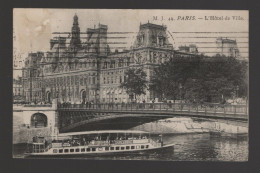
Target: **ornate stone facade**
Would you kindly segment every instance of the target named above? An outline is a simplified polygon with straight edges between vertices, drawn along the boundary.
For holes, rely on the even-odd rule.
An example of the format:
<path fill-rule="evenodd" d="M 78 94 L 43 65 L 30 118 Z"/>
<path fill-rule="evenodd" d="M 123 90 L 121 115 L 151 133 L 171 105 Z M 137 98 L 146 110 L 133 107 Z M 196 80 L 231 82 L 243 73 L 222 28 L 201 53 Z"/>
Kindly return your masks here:
<path fill-rule="evenodd" d="M 108 103 L 111 102 L 130 102 L 129 97 L 124 90 L 119 87 L 126 77 L 125 72 L 130 68 L 143 68 L 147 75 L 148 81 L 153 73 L 153 69 L 159 64 L 173 58 L 176 54 L 184 56 L 193 56 L 190 54 L 182 54 L 174 51 L 172 44 L 169 43 L 166 31 L 166 26 L 157 25 L 149 23 L 141 25 L 135 41 L 130 50 L 125 50 L 121 52 L 111 52 L 107 40 L 107 34 L 108 26 L 100 24 L 98 28 L 92 29 L 87 29 L 85 43 L 80 37 L 80 29 L 78 25 L 78 18 L 75 14 L 74 19 L 69 46 L 65 45 L 68 38 L 62 37 L 58 37 L 50 40 L 50 50 L 45 54 L 40 52 L 34 53 L 30 53 L 25 62 L 25 67 L 23 70 L 23 80 L 25 91 L 26 101 L 45 102 L 51 102 L 53 98 L 58 98 L 59 102 L 69 102 L 73 103 L 90 102 Z M 145 100 L 149 102 L 156 96 L 148 90 L 145 95 L 140 96 L 137 101 Z"/>

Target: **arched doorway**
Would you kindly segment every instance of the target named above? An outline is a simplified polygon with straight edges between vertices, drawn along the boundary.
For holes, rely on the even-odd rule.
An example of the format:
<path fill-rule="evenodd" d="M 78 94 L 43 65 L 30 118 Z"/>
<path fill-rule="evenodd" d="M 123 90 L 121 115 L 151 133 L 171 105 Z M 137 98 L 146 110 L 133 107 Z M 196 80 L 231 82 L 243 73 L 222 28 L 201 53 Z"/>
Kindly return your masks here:
<path fill-rule="evenodd" d="M 46 99 L 47 103 L 51 103 L 51 94 L 52 93 L 48 92 L 46 94 Z"/>
<path fill-rule="evenodd" d="M 84 103 L 86 102 L 86 92 L 87 91 L 83 90 L 81 92 L 81 102 Z"/>
<path fill-rule="evenodd" d="M 41 113 L 36 113 L 32 115 L 31 118 L 31 127 L 38 128 L 47 127 L 47 116 L 45 114 Z"/>

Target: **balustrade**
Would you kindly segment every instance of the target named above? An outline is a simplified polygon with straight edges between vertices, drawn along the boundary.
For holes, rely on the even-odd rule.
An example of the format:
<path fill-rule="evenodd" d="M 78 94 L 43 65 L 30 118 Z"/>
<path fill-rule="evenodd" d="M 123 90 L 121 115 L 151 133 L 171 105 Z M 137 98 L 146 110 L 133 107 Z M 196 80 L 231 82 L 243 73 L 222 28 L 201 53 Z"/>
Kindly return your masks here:
<path fill-rule="evenodd" d="M 118 111 L 139 111 L 137 112 L 146 111 L 150 111 L 171 112 L 184 112 L 212 114 L 217 114 L 221 113 L 226 114 L 248 114 L 246 105 L 232 105 L 210 104 L 201 104 L 179 103 L 106 103 L 94 104 L 90 103 L 88 104 L 60 104 L 58 105 L 58 109 L 84 109 L 95 110 Z"/>

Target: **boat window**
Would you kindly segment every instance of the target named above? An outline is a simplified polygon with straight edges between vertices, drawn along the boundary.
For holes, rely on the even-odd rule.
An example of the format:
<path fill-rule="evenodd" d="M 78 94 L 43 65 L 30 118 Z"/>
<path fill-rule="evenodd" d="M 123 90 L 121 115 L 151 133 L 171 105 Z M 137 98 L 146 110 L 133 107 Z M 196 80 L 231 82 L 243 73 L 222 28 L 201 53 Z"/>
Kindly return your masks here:
<path fill-rule="evenodd" d="M 67 152 L 70 150 L 66 149 L 64 151 L 65 153 L 69 153 Z"/>
<path fill-rule="evenodd" d="M 92 148 L 92 151 L 96 151 L 96 148 Z"/>
<path fill-rule="evenodd" d="M 114 150 L 114 147 L 110 147 L 110 150 Z"/>
<path fill-rule="evenodd" d="M 77 147 L 76 152 L 79 152 L 79 148 L 78 149 Z"/>
<path fill-rule="evenodd" d="M 74 152 L 74 149 L 70 149 L 70 152 Z"/>
<path fill-rule="evenodd" d="M 126 146 L 126 149 L 129 150 L 130 148 L 130 146 Z"/>
<path fill-rule="evenodd" d="M 108 151 L 109 149 L 109 147 L 105 147 L 105 150 Z"/>
<path fill-rule="evenodd" d="M 85 148 L 81 148 L 81 152 L 85 152 Z"/>
<path fill-rule="evenodd" d="M 141 149 L 144 149 L 144 145 L 141 145 Z"/>
<path fill-rule="evenodd" d="M 119 147 L 116 147 L 116 150 L 119 150 Z"/>
<path fill-rule="evenodd" d="M 104 148 L 100 147 L 99 146 L 98 151 L 102 151 L 103 149 Z"/>
<path fill-rule="evenodd" d="M 63 149 L 61 149 L 60 148 L 59 153 L 63 153 Z"/>
<path fill-rule="evenodd" d="M 131 146 L 131 149 L 135 149 L 135 146 Z"/>
<path fill-rule="evenodd" d="M 140 149 L 140 148 L 139 144 L 137 147 L 136 145 L 136 149 Z"/>
<path fill-rule="evenodd" d="M 58 152 L 57 149 L 53 149 L 53 153 L 57 153 Z"/>
<path fill-rule="evenodd" d="M 149 148 L 149 145 L 146 145 L 146 148 Z"/>
<path fill-rule="evenodd" d="M 126 147 L 121 147 L 121 150 L 124 150 L 125 148 Z"/>
<path fill-rule="evenodd" d="M 90 152 L 90 148 L 87 148 L 87 152 Z"/>

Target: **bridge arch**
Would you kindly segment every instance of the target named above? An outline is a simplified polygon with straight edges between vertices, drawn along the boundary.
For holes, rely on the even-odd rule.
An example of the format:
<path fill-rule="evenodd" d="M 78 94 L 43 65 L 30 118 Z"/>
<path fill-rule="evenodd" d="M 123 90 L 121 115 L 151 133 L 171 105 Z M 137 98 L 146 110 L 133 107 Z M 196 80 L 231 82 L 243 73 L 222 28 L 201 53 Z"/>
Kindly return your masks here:
<path fill-rule="evenodd" d="M 48 121 L 48 119 L 46 115 L 42 113 L 36 113 L 31 116 L 31 120 L 30 124 L 31 122 L 31 127 L 38 128 L 47 127 Z"/>

